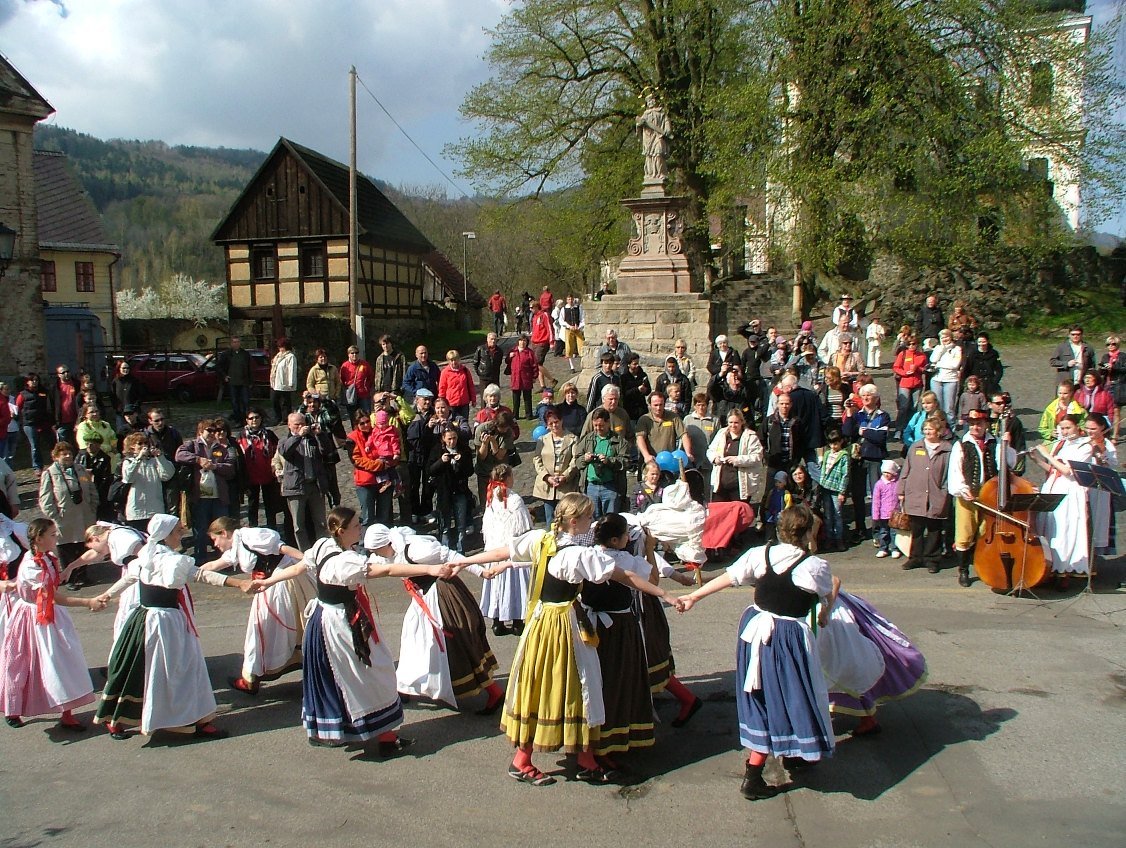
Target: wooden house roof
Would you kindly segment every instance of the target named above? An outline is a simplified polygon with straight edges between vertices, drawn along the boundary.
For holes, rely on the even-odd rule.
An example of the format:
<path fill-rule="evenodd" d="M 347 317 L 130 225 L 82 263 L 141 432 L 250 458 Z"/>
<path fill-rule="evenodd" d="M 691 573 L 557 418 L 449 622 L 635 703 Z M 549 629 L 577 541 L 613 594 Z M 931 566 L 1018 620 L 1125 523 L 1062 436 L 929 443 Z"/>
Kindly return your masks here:
<path fill-rule="evenodd" d="M 333 214 L 326 218 L 309 219 L 300 223 L 287 219 L 286 226 L 279 225 L 268 237 L 276 240 L 293 237 L 326 236 L 347 236 L 349 169 L 345 165 L 283 137 L 278 142 L 211 237 L 217 244 L 265 238 L 263 234 L 247 234 L 240 225 L 250 209 L 266 191 L 266 184 L 283 164 L 280 160 L 288 156 L 310 177 L 333 208 Z M 385 195 L 364 174 L 357 174 L 358 235 L 362 242 L 426 253 L 433 249 L 433 245 Z"/>
<path fill-rule="evenodd" d="M 52 114 L 55 110 L 14 67 L 4 56 L 0 54 L 0 112 L 26 116 L 38 121 Z"/>
<path fill-rule="evenodd" d="M 37 208 L 39 248 L 95 251 L 119 253 L 118 246 L 110 243 L 98 211 L 70 166 L 65 155 L 57 152 L 34 151 L 32 162 Z"/>

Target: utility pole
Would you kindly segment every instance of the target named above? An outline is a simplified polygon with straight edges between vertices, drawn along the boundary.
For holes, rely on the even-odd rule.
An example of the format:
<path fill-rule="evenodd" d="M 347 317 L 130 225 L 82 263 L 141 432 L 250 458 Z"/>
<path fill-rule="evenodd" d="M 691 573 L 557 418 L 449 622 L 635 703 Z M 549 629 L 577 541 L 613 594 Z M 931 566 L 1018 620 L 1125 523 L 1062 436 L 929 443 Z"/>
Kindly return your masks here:
<path fill-rule="evenodd" d="M 473 231 L 462 232 L 463 243 L 463 260 L 462 264 L 463 276 L 463 299 L 466 309 L 468 309 L 468 285 L 467 262 L 467 241 L 476 239 L 476 233 Z"/>
<path fill-rule="evenodd" d="M 357 73 L 354 64 L 349 71 L 350 89 L 350 148 L 349 171 L 349 278 L 348 282 L 349 322 L 355 333 L 361 359 L 366 358 L 366 348 L 362 309 L 357 306 L 359 256 L 357 211 L 358 207 L 357 194 L 357 118 L 356 97 Z"/>

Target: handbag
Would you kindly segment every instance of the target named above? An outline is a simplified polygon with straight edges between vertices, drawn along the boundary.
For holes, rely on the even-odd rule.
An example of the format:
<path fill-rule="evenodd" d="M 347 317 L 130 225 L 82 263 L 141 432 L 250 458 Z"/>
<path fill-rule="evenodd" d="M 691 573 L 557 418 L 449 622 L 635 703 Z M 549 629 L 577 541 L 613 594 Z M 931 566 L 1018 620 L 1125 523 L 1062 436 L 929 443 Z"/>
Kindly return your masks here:
<path fill-rule="evenodd" d="M 893 512 L 888 521 L 888 525 L 892 530 L 901 531 L 908 531 L 911 529 L 910 520 L 910 516 L 901 510 L 897 508 Z"/>
<path fill-rule="evenodd" d="M 347 386 L 345 390 L 345 402 L 347 406 L 358 406 L 358 391 L 356 386 L 354 383 Z"/>

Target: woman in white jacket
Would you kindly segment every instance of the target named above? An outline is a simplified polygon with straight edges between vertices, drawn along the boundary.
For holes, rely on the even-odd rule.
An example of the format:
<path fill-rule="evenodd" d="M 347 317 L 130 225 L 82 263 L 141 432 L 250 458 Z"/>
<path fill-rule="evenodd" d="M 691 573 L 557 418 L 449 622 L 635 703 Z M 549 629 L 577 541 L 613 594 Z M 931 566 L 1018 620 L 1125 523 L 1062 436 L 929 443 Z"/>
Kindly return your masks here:
<path fill-rule="evenodd" d="M 955 415 L 963 353 L 962 347 L 954 342 L 952 331 L 945 329 L 939 333 L 939 344 L 931 351 L 930 362 L 934 372 L 931 378 L 931 389 L 939 398 L 939 406 L 952 426 L 956 419 Z"/>
<path fill-rule="evenodd" d="M 288 339 L 284 336 L 277 339 L 276 344 L 278 349 L 271 362 L 270 379 L 271 396 L 277 423 L 284 423 L 288 415 L 293 409 L 292 394 L 297 388 L 297 358 Z"/>
<path fill-rule="evenodd" d="M 150 519 L 156 514 L 165 512 L 163 486 L 175 476 L 175 465 L 164 456 L 159 446 L 150 444 L 148 437 L 145 433 L 133 433 L 125 438 L 123 445 L 123 460 L 121 470 L 122 481 L 130 486 L 125 506 L 125 523 L 132 528 L 144 532 Z"/>
<path fill-rule="evenodd" d="M 726 427 L 716 433 L 707 452 L 708 459 L 712 462 L 711 483 L 713 501 L 743 501 L 755 505 L 762 499 L 764 447 L 753 429 L 746 427 L 745 418 L 737 409 L 728 413 Z"/>

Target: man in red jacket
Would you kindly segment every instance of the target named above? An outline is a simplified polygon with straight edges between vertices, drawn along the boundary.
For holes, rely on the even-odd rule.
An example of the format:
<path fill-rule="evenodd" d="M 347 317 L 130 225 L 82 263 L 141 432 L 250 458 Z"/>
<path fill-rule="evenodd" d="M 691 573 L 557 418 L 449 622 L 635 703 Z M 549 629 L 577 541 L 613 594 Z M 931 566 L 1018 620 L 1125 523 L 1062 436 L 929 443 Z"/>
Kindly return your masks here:
<path fill-rule="evenodd" d="M 542 290 L 539 301 L 540 308 L 549 314 L 554 306 L 554 299 L 549 287 L 545 285 Z"/>
<path fill-rule="evenodd" d="M 531 321 L 531 346 L 536 356 L 538 362 L 542 367 L 548 352 L 551 348 L 555 340 L 554 325 L 549 308 L 546 309 L 538 302 L 533 304 L 533 311 Z"/>
<path fill-rule="evenodd" d="M 506 300 L 499 290 L 496 290 L 488 301 L 488 307 L 493 315 L 494 321 L 494 330 L 498 336 L 504 335 L 505 317 L 507 306 Z"/>
<path fill-rule="evenodd" d="M 260 409 L 252 408 L 247 412 L 245 429 L 238 442 L 244 457 L 243 465 L 244 485 L 248 504 L 247 515 L 249 527 L 261 526 L 258 521 L 259 503 L 263 508 L 266 527 L 272 530 L 281 531 L 276 519 L 277 514 L 287 512 L 280 493 L 280 484 L 275 475 L 272 465 L 272 461 L 277 450 L 278 438 L 274 432 L 265 426 Z"/>

